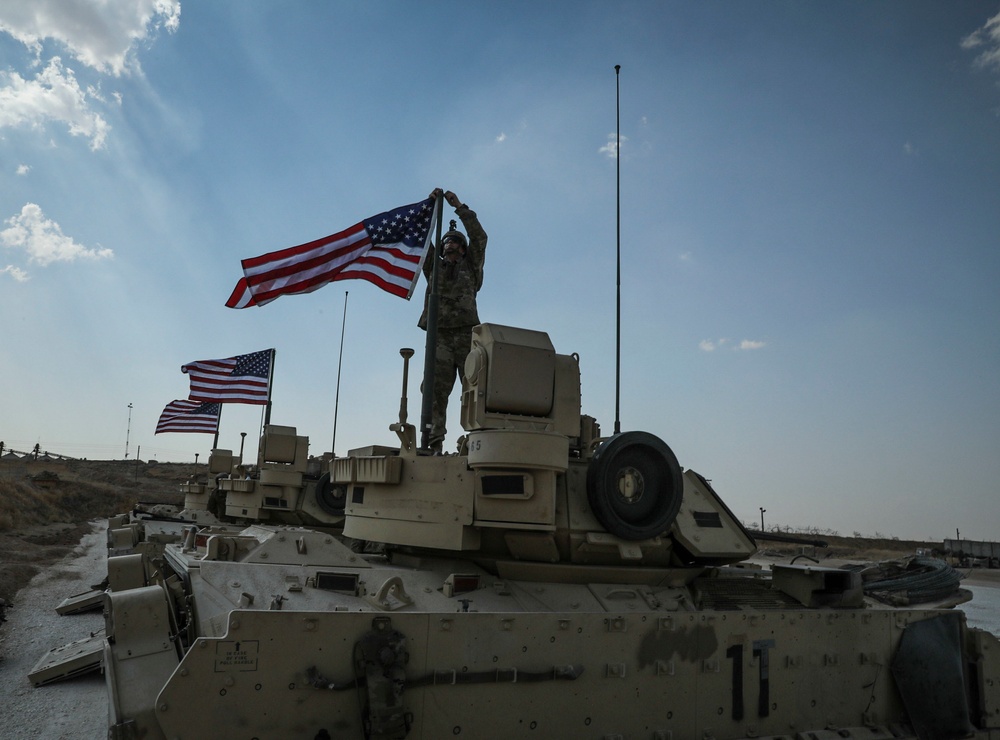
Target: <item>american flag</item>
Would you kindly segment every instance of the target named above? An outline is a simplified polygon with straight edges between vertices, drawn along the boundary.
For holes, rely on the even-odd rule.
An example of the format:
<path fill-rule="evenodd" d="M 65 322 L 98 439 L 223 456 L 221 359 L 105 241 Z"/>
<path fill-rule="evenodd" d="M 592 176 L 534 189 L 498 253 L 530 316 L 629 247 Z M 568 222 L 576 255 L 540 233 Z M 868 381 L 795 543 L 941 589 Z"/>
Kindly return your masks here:
<path fill-rule="evenodd" d="M 244 274 L 226 303 L 229 308 L 261 306 L 283 295 L 309 293 L 335 280 L 365 279 L 388 292 L 406 299 L 412 295 L 422 263 L 432 238 L 432 224 L 436 223 L 437 212 L 434 199 L 427 199 L 373 216 L 341 232 L 301 245 L 242 260 Z"/>
<path fill-rule="evenodd" d="M 175 400 L 168 404 L 162 412 L 156 427 L 155 434 L 170 432 L 211 433 L 217 433 L 221 407 L 221 403 L 205 403 L 189 400 Z"/>
<path fill-rule="evenodd" d="M 240 355 L 224 359 L 196 361 L 182 366 L 181 371 L 190 375 L 190 390 L 189 399 L 193 401 L 208 402 L 258 404 L 266 404 L 269 399 L 269 377 L 273 350 L 265 350 L 244 355 Z"/>

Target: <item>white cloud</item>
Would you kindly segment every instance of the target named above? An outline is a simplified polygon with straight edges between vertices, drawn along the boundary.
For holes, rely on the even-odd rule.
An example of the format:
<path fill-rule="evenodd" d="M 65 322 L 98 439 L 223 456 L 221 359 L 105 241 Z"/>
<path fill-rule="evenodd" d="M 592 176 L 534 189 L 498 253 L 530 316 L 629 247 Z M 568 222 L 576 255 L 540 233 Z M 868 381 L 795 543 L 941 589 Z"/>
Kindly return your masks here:
<path fill-rule="evenodd" d="M 29 278 L 26 272 L 17 267 L 12 265 L 9 265 L 0 270 L 0 275 L 7 274 L 11 276 L 16 282 L 26 282 Z"/>
<path fill-rule="evenodd" d="M 970 34 L 961 41 L 961 47 L 968 50 L 981 49 L 975 60 L 976 65 L 986 68 L 993 68 L 1000 72 L 1000 13 L 987 20 L 983 27 Z"/>
<path fill-rule="evenodd" d="M 612 133 L 608 135 L 608 143 L 597 150 L 601 153 L 605 154 L 610 158 L 614 159 L 618 158 L 619 150 L 618 134 Z M 621 136 L 619 140 L 623 146 L 628 140 L 626 136 Z"/>
<path fill-rule="evenodd" d="M 17 167 L 16 174 L 20 176 L 27 175 L 30 170 L 30 166 L 22 164 Z"/>
<path fill-rule="evenodd" d="M 77 243 L 71 237 L 64 235 L 58 223 L 46 218 L 40 207 L 33 203 L 26 203 L 19 214 L 4 221 L 9 227 L 0 232 L 0 243 L 9 248 L 19 248 L 27 251 L 29 262 L 45 266 L 55 262 L 71 262 L 81 258 L 92 259 L 101 259 L 113 257 L 113 250 L 104 248 L 89 249 Z"/>
<path fill-rule="evenodd" d="M 721 338 L 717 340 L 706 339 L 699 342 L 699 349 L 705 352 L 712 352 L 717 349 L 720 349 L 731 341 L 726 338 Z M 755 340 L 742 340 L 739 344 L 732 347 L 733 351 L 749 351 L 763 348 L 767 343 Z"/>
<path fill-rule="evenodd" d="M 78 84 L 72 70 L 64 69 L 60 57 L 54 57 L 33 80 L 27 80 L 14 71 L 0 74 L 0 79 L 6 79 L 8 84 L 0 88 L 0 128 L 26 126 L 40 129 L 47 120 L 54 120 L 65 123 L 72 135 L 89 137 L 92 150 L 102 149 L 110 127 L 104 119 L 90 108 L 87 97 Z"/>
<path fill-rule="evenodd" d="M 721 338 L 717 340 L 711 340 L 709 339 L 703 340 L 699 343 L 699 347 L 702 351 L 711 352 L 718 348 L 721 348 L 729 342 L 729 339 L 725 338 Z"/>
<path fill-rule="evenodd" d="M 501 143 L 505 141 L 507 137 L 505 133 L 501 132 L 496 138 L 496 143 Z"/>
<path fill-rule="evenodd" d="M 32 0 L 28 2 L 6 2 L 0 10 L 0 28 L 40 55 L 43 41 L 50 38 L 64 45 L 75 59 L 102 73 L 118 76 L 138 66 L 131 54 L 136 45 L 152 37 L 160 27 L 173 33 L 179 26 L 181 8 L 179 0 L 106 0 L 83 2 L 79 0 Z"/>
<path fill-rule="evenodd" d="M 61 57 L 52 55 L 52 47 L 43 50 L 43 43 L 51 40 L 66 54 L 100 74 L 117 76 L 141 70 L 134 53 L 141 44 L 148 44 L 159 30 L 175 31 L 180 26 L 180 0 L 23 0 L 19 2 L 0 2 L 0 29 L 28 47 L 36 58 L 31 70 L 42 69 L 32 78 L 27 72 L 10 69 L 0 72 L 0 128 L 22 126 L 40 129 L 49 120 L 65 123 L 72 135 L 88 137 L 92 151 L 102 149 L 110 126 L 91 106 L 109 104 L 102 94 L 99 83 L 81 87 L 73 70 L 63 66 Z M 120 106 L 121 94 L 115 92 L 110 95 Z"/>

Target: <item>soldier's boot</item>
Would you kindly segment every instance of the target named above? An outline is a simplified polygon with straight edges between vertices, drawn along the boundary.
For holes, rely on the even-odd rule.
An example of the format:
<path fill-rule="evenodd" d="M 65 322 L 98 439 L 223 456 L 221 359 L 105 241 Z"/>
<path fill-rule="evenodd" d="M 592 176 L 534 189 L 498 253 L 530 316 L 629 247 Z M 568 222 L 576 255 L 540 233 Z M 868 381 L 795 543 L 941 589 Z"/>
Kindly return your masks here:
<path fill-rule="evenodd" d="M 432 434 L 429 440 L 429 447 L 431 451 L 435 454 L 442 454 L 443 445 L 444 437 L 435 435 Z"/>

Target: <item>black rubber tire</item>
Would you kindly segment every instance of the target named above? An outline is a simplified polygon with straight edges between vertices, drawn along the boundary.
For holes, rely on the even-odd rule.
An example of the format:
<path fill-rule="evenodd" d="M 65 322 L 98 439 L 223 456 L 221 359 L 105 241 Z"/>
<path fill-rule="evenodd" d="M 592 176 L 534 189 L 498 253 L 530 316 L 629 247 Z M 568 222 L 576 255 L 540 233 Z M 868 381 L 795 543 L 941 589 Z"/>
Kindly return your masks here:
<path fill-rule="evenodd" d="M 345 511 L 347 496 L 347 487 L 343 485 L 332 485 L 330 473 L 326 472 L 318 479 L 316 487 L 316 500 L 319 507 L 326 513 L 335 516 L 343 516 Z"/>
<path fill-rule="evenodd" d="M 603 443 L 594 454 L 587 473 L 587 494 L 592 511 L 607 531 L 623 539 L 634 541 L 647 539 L 663 534 L 672 524 L 680 508 L 683 492 L 682 471 L 673 452 L 662 440 L 647 432 L 626 432 L 614 436 Z M 637 490 L 630 498 L 620 491 L 624 477 L 629 475 Z"/>

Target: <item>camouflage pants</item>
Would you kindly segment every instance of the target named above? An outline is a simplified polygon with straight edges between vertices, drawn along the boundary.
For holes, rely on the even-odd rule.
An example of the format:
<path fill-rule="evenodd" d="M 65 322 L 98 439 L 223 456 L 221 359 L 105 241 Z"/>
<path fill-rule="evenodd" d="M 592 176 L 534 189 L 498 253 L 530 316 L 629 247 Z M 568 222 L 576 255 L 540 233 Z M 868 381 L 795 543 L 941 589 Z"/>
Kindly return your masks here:
<path fill-rule="evenodd" d="M 432 399 L 432 424 L 429 442 L 431 448 L 440 450 L 446 435 L 446 421 L 448 400 L 454 386 L 455 380 L 464 370 L 464 364 L 471 347 L 471 327 L 438 329 L 435 359 L 435 372 Z"/>

